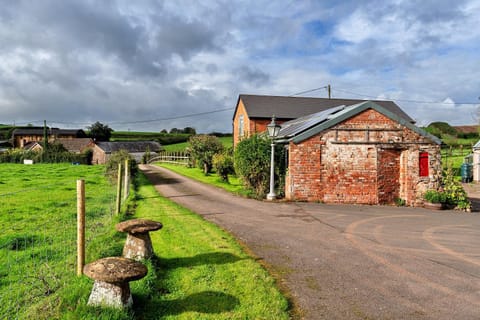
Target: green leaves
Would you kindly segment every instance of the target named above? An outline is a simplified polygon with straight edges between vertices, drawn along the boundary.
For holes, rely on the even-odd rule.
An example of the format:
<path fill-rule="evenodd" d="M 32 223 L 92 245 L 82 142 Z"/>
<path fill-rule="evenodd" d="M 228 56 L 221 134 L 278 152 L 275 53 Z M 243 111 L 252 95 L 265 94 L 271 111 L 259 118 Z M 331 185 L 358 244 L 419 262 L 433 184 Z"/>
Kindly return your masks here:
<path fill-rule="evenodd" d="M 456 208 L 462 210 L 466 210 L 471 208 L 471 204 L 469 200 L 466 192 L 463 187 L 459 182 L 454 179 L 453 171 L 450 166 L 444 173 L 444 192 L 447 198 L 447 203 L 451 204 L 456 206 Z"/>
<path fill-rule="evenodd" d="M 213 165 L 215 170 L 224 182 L 228 182 L 228 175 L 234 173 L 234 166 L 231 148 L 230 149 L 230 150 L 219 154 L 215 154 L 213 157 Z"/>
<path fill-rule="evenodd" d="M 235 170 L 237 174 L 242 180 L 247 188 L 255 192 L 256 198 L 263 198 L 268 191 L 270 172 L 271 141 L 261 136 L 254 135 L 239 142 L 236 147 L 234 156 Z M 285 168 L 284 158 L 284 149 L 281 145 L 277 145 L 275 149 L 275 182 L 280 186 L 283 184 Z M 280 190 L 279 194 L 283 193 L 283 190 Z"/>
<path fill-rule="evenodd" d="M 189 150 L 196 164 L 199 168 L 203 168 L 205 174 L 208 174 L 211 170 L 213 166 L 213 157 L 214 155 L 222 152 L 224 148 L 222 143 L 218 137 L 209 135 L 196 135 L 189 138 Z"/>

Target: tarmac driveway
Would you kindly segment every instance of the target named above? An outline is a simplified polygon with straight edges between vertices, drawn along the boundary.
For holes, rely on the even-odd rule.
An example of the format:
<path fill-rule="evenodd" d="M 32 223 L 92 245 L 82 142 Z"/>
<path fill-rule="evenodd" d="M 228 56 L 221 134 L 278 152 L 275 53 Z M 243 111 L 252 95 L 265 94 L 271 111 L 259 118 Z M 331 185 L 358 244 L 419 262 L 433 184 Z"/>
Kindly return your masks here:
<path fill-rule="evenodd" d="M 162 195 L 194 211 L 232 233 L 260 259 L 264 260 L 283 288 L 287 290 L 297 308 L 296 318 L 309 319 L 480 319 L 480 217 L 477 213 L 471 214 L 448 211 L 434 211 L 418 208 L 402 208 L 383 206 L 328 205 L 311 203 L 265 202 L 237 197 L 216 188 L 195 182 L 164 169 L 149 165 L 140 167 Z"/>

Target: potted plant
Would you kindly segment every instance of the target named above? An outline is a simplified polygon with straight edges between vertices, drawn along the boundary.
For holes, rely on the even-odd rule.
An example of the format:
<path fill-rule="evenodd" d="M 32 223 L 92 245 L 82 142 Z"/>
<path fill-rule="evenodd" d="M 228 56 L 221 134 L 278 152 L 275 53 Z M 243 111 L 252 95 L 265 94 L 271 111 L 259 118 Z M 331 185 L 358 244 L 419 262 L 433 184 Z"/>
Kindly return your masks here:
<path fill-rule="evenodd" d="M 447 202 L 447 194 L 443 192 L 435 190 L 427 190 L 424 195 L 423 197 L 425 201 L 424 203 L 424 207 L 427 208 L 435 210 L 441 210 L 445 209 L 445 206 Z"/>

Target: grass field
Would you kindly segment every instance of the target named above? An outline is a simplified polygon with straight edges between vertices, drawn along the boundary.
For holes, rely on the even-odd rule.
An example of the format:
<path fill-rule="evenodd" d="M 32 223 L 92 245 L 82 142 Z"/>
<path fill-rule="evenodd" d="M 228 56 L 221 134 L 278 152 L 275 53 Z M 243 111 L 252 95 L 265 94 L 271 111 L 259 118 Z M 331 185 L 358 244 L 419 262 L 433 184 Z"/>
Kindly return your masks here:
<path fill-rule="evenodd" d="M 53 165 L 35 165 L 31 166 L 7 164 L 0 164 L 0 225 L 2 229 L 0 236 L 0 318 L 37 319 L 61 318 L 60 309 L 67 308 L 74 310 L 86 301 L 89 283 L 75 277 L 76 263 L 76 179 L 86 179 L 86 212 L 87 262 L 105 255 L 116 254 L 121 246 L 119 237 L 115 238 L 111 228 L 114 189 L 103 177 L 103 167 L 74 166 L 69 164 Z"/>
<path fill-rule="evenodd" d="M 442 156 L 442 164 L 444 169 L 451 167 L 453 170 L 454 176 L 457 176 L 457 178 L 460 178 L 461 174 L 460 168 L 465 159 L 465 157 L 472 153 L 471 149 L 463 148 L 462 149 L 458 148 L 443 148 L 441 152 Z"/>
<path fill-rule="evenodd" d="M 273 280 L 263 268 L 241 248 L 231 236 L 195 214 L 159 196 L 143 177 L 138 178 L 139 186 L 136 196 L 136 217 L 143 217 L 163 222 L 164 228 L 151 236 L 157 256 L 145 262 L 150 270 L 146 278 L 130 283 L 134 302 L 134 309 L 125 311 L 90 307 L 86 305 L 93 281 L 84 276 L 75 276 L 76 225 L 76 179 L 86 179 L 87 219 L 87 263 L 102 257 L 121 255 L 125 235 L 115 231 L 114 226 L 120 219 L 112 216 L 114 187 L 103 178 L 103 166 L 37 165 L 32 166 L 0 164 L 0 225 L 2 229 L 0 236 L 0 319 L 288 319 L 288 302 L 278 291 Z"/>
<path fill-rule="evenodd" d="M 185 151 L 189 144 L 188 142 L 185 142 L 181 143 L 167 145 L 164 145 L 165 151 L 170 152 L 181 152 Z M 226 137 L 221 137 L 219 138 L 222 143 L 226 149 L 227 148 L 233 146 L 233 139 L 230 135 Z"/>

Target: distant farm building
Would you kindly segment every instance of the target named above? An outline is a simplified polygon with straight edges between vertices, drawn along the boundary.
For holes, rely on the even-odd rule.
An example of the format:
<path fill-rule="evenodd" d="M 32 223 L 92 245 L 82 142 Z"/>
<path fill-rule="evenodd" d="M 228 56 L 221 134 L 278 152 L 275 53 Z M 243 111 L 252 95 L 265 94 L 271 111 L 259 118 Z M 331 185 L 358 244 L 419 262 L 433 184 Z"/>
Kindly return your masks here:
<path fill-rule="evenodd" d="M 12 139 L 14 148 L 24 148 L 28 143 L 35 142 L 41 142 L 44 138 L 44 128 L 24 128 L 22 129 L 15 129 L 12 134 Z M 47 128 L 47 133 L 48 141 L 52 142 L 58 139 L 68 139 L 83 138 L 87 138 L 86 134 L 83 130 L 79 129 L 67 129 L 51 128 Z"/>
<path fill-rule="evenodd" d="M 113 142 L 96 142 L 96 143 L 93 149 L 93 153 L 92 164 L 105 164 L 109 159 L 112 153 L 122 150 L 127 151 L 137 162 L 141 161 L 143 156 L 146 152 L 150 152 L 152 157 L 156 156 L 163 148 L 158 142 L 152 141 L 128 141 L 124 142 L 117 141 Z"/>

